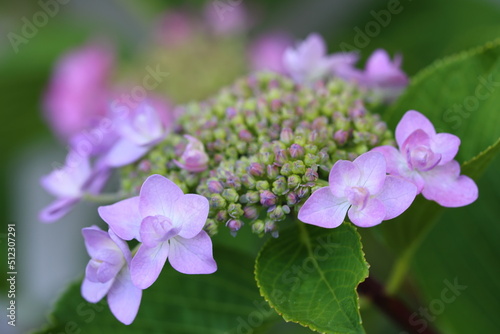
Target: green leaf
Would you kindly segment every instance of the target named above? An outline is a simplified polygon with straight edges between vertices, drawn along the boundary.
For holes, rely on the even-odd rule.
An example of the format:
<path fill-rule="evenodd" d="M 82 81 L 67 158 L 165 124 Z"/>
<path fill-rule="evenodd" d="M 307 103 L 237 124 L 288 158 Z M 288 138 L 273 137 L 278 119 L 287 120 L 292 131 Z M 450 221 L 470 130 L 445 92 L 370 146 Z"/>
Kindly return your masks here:
<path fill-rule="evenodd" d="M 262 249 L 257 258 L 255 269 L 256 278 L 261 294 L 278 313 L 287 321 L 293 321 L 322 333 L 364 333 L 359 312 L 358 298 L 356 288 L 368 275 L 368 265 L 365 260 L 359 235 L 353 225 L 345 223 L 334 229 L 327 229 L 310 226 L 299 222 L 281 233 L 279 238 L 270 240 Z"/>
<path fill-rule="evenodd" d="M 416 76 L 405 93 L 387 115 L 390 124 L 395 127 L 404 113 L 412 109 L 422 112 L 432 121 L 438 132 L 453 133 L 461 138 L 462 143 L 457 158 L 462 161 L 469 160 L 463 167 L 463 172 L 477 180 L 500 150 L 500 90 L 500 39 L 483 47 L 435 62 Z M 427 201 L 419 196 L 410 209 L 399 217 L 376 228 L 383 233 L 386 241 L 399 255 L 388 283 L 388 293 L 393 293 L 398 289 L 410 266 L 411 261 L 415 253 L 444 210 L 435 203 Z"/>
<path fill-rule="evenodd" d="M 87 303 L 80 295 L 80 282 L 72 284 L 57 303 L 53 312 L 50 316 L 50 324 L 37 333 L 77 332 L 79 328 L 81 333 L 144 333 L 209 334 L 252 333 L 262 333 L 265 329 L 279 318 L 259 294 L 252 276 L 253 268 L 253 258 L 226 248 L 216 248 L 214 253 L 218 266 L 218 271 L 211 275 L 184 275 L 167 266 L 152 287 L 143 291 L 143 299 L 136 320 L 129 326 L 124 325 L 114 318 L 105 302 L 94 304 Z"/>

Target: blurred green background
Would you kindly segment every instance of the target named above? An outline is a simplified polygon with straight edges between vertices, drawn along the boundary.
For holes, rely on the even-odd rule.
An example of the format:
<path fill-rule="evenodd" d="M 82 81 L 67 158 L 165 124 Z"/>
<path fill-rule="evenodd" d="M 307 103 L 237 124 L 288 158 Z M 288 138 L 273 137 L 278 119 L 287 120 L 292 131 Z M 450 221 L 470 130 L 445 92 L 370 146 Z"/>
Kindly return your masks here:
<path fill-rule="evenodd" d="M 145 36 L 150 32 L 154 21 L 164 10 L 180 7 L 199 12 L 209 1 L 189 1 L 71 0 L 59 7 L 59 12 L 15 53 L 7 36 L 11 32 L 19 33 L 23 24 L 22 17 L 31 18 L 40 8 L 39 1 L 5 1 L 0 4 L 0 95 L 1 122 L 0 207 L 2 236 L 6 231 L 6 224 L 15 222 L 18 229 L 18 266 L 40 266 L 30 255 L 36 237 L 26 235 L 37 226 L 36 213 L 48 200 L 48 195 L 33 203 L 29 194 L 42 193 L 35 177 L 51 171 L 51 161 L 63 161 L 64 149 L 51 134 L 42 117 L 41 100 L 55 61 L 63 52 L 80 45 L 95 36 L 104 36 L 115 43 L 124 62 L 134 59 L 144 45 Z M 437 59 L 484 43 L 500 36 L 500 0 L 404 0 L 399 3 L 400 12 L 395 15 L 359 48 L 364 60 L 377 48 L 384 48 L 391 52 L 404 54 L 403 69 L 411 76 Z M 344 1 L 325 0 L 297 1 L 247 0 L 242 3 L 253 13 L 256 23 L 250 31 L 250 37 L 272 30 L 283 30 L 300 40 L 313 31 L 321 33 L 328 41 L 329 51 L 339 51 L 345 43 L 352 45 L 359 41 L 358 30 L 365 31 L 366 25 L 375 20 L 374 15 L 396 3 L 390 0 L 366 0 Z M 474 269 L 455 264 L 452 270 L 457 274 L 450 277 L 438 276 L 426 277 L 425 272 L 442 266 L 457 248 L 468 247 L 453 242 L 457 240 L 454 230 L 480 240 L 486 232 L 469 233 L 469 226 L 480 220 L 492 224 L 500 223 L 498 205 L 499 191 L 487 190 L 471 209 L 459 209 L 447 215 L 430 234 L 416 260 L 416 278 L 426 300 L 421 300 L 422 305 L 439 295 L 443 280 L 469 276 Z M 37 306 L 29 316 L 19 318 L 20 332 L 42 324 L 50 304 L 57 296 L 53 291 L 47 300 L 25 297 Z M 399 333 L 397 328 L 375 310 L 368 308 L 364 315 L 364 321 L 369 333 Z M 366 236 L 366 252 L 374 274 L 384 277 L 389 264 L 384 250 L 370 248 L 370 236 Z M 440 328 L 446 328 L 451 333 L 457 332 L 457 326 L 452 324 L 467 307 L 462 309 L 460 301 L 446 309 L 436 320 Z M 488 297 L 471 285 L 463 299 L 481 306 L 481 300 Z M 480 187 L 494 183 L 500 186 L 496 172 L 500 166 L 497 161 L 480 183 Z M 19 271 L 18 294 L 23 295 L 23 284 L 27 286 L 24 293 L 28 294 L 37 276 L 23 277 Z M 491 311 L 475 310 L 474 317 L 462 321 L 492 322 Z M 5 256 L 2 255 L 0 273 L 2 291 L 1 302 L 5 300 Z M 54 283 L 61 288 L 79 272 L 69 273 L 62 281 Z M 35 167 L 35 176 L 24 176 L 25 167 Z M 306 332 L 291 324 L 284 332 Z M 63 228 L 60 222 L 46 228 L 52 230 Z M 12 330 L 3 323 L 0 332 Z M 85 259 L 82 242 L 80 246 L 81 258 Z M 500 254 L 499 246 L 495 246 L 495 256 Z M 53 271 L 42 264 L 40 270 Z M 74 237 L 79 238 L 79 231 L 72 231 Z M 499 275 L 483 279 L 497 280 Z M 41 166 L 24 166 L 43 162 Z M 2 254 L 6 247 L 2 237 Z M 95 223 L 87 220 L 84 227 Z M 500 274 L 496 268 L 492 273 Z"/>

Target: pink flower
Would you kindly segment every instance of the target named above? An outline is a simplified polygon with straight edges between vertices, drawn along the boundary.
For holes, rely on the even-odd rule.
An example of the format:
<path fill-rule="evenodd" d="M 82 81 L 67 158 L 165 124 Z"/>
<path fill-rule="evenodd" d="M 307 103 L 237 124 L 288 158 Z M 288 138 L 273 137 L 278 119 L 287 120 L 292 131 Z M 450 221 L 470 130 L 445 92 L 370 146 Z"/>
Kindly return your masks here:
<path fill-rule="evenodd" d="M 299 210 L 298 219 L 306 223 L 327 228 L 333 228 L 341 225 L 347 213 L 352 223 L 360 227 L 369 227 L 379 224 L 384 220 L 388 220 L 397 217 L 411 205 L 417 193 L 416 187 L 410 182 L 398 177 L 386 175 L 386 163 L 383 155 L 376 152 L 368 152 L 360 156 L 352 162 L 344 160 L 337 161 L 330 171 L 329 180 L 329 186 L 321 188 L 314 192 Z"/>
<path fill-rule="evenodd" d="M 478 196 L 478 189 L 473 180 L 466 176 L 460 174 L 460 166 L 458 162 L 453 160 L 457 153 L 460 143 L 460 139 L 454 135 L 446 133 L 436 133 L 433 125 L 425 116 L 415 110 L 409 110 L 403 117 L 397 126 L 395 135 L 399 150 L 391 146 L 382 146 L 372 150 L 384 154 L 387 161 L 387 173 L 401 176 L 414 183 L 425 198 L 435 201 L 442 206 L 449 207 L 458 207 L 467 205 L 475 201 Z"/>
<path fill-rule="evenodd" d="M 136 108 L 131 111 L 115 111 L 114 120 L 116 128 L 115 130 L 119 137 L 115 144 L 113 145 L 104 157 L 104 163 L 111 167 L 120 167 L 135 162 L 145 154 L 155 145 L 165 138 L 171 125 L 164 122 L 163 116 L 167 111 L 156 108 L 158 104 L 151 101 L 144 101 Z"/>
<path fill-rule="evenodd" d="M 52 78 L 44 99 L 44 106 L 48 122 L 56 133 L 65 141 L 69 138 L 83 130 L 93 127 L 98 120 L 106 114 L 108 95 L 109 89 L 108 84 L 114 64 L 114 54 L 110 48 L 101 44 L 90 44 L 72 51 L 58 61 Z"/>
<path fill-rule="evenodd" d="M 96 226 L 82 229 L 82 233 L 84 238 L 87 251 L 91 258 L 86 268 L 86 272 L 81 289 L 82 296 L 88 301 L 92 303 L 98 303 L 106 294 L 109 307 L 114 316 L 120 321 L 127 325 L 131 324 L 135 318 L 139 308 L 142 295 L 142 290 L 136 287 L 132 282 L 129 269 L 129 265 L 131 260 L 131 253 L 127 244 L 116 236 L 111 230 L 107 233 Z"/>
<path fill-rule="evenodd" d="M 175 270 L 187 274 L 209 274 L 215 272 L 217 267 L 212 255 L 212 242 L 207 233 L 203 230 L 209 211 L 209 202 L 205 197 L 193 194 L 184 194 L 180 188 L 171 181 L 161 175 L 152 175 L 144 182 L 139 196 L 121 201 L 113 205 L 100 207 L 98 211 L 101 217 L 119 237 L 125 240 L 137 239 L 142 242 L 136 254 L 131 262 L 131 273 L 134 284 L 141 289 L 149 287 L 158 277 L 167 259 Z"/>
<path fill-rule="evenodd" d="M 62 168 L 54 170 L 49 174 L 41 178 L 41 186 L 57 198 L 54 202 L 42 210 L 39 214 L 39 221 L 46 223 L 51 223 L 56 221 L 64 216 L 72 210 L 74 206 L 80 202 L 85 193 L 96 194 L 101 191 L 109 177 L 110 173 L 109 168 L 96 166 L 92 169 L 88 158 L 80 156 L 74 152 L 70 152 L 67 157 L 66 163 Z"/>
<path fill-rule="evenodd" d="M 213 30 L 215 34 L 222 35 L 229 35 L 241 33 L 249 26 L 249 18 L 242 2 L 214 0 L 207 3 L 204 13 L 205 19 L 209 27 Z"/>
<path fill-rule="evenodd" d="M 286 49 L 293 44 L 292 38 L 287 34 L 277 32 L 279 33 L 271 33 L 261 36 L 250 45 L 249 54 L 252 70 L 257 71 L 261 71 L 265 70 L 272 71 L 285 75 L 286 71 L 283 62 L 283 55 Z"/>
<path fill-rule="evenodd" d="M 326 44 L 320 35 L 316 34 L 310 34 L 302 43 L 298 44 L 296 48 L 287 48 L 283 56 L 283 60 L 284 66 L 289 75 L 298 83 L 305 84 L 309 84 L 333 74 L 342 73 L 346 67 L 349 68 L 359 59 L 356 53 L 339 53 L 331 55 L 327 55 Z"/>
<path fill-rule="evenodd" d="M 209 158 L 205 151 L 203 144 L 197 139 L 188 135 L 183 136 L 189 141 L 180 159 L 180 161 L 174 160 L 175 164 L 180 168 L 184 169 L 191 172 L 202 172 L 208 168 L 208 164 Z"/>
<path fill-rule="evenodd" d="M 401 69 L 402 58 L 399 54 L 391 61 L 389 54 L 384 49 L 378 49 L 368 58 L 364 72 L 353 67 L 346 66 L 337 74 L 343 79 L 356 82 L 361 86 L 369 89 L 377 96 L 388 102 L 395 100 L 401 94 L 408 84 L 408 79 L 406 75 Z"/>

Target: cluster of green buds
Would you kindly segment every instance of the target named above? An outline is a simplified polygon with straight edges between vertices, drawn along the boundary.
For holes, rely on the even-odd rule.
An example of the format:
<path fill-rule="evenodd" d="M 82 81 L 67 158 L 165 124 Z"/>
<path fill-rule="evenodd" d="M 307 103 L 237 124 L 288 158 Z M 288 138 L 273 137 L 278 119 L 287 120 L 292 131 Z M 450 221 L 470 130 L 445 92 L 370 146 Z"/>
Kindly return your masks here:
<path fill-rule="evenodd" d="M 213 99 L 180 107 L 175 131 L 138 163 L 124 168 L 123 189 L 135 193 L 146 177 L 152 174 L 164 175 L 179 185 L 184 192 L 196 193 L 207 197 L 210 203 L 210 212 L 206 227 L 208 233 L 215 234 L 221 224 L 227 226 L 234 235 L 243 225 L 249 225 L 254 233 L 261 235 L 269 231 L 275 237 L 278 233 L 278 222 L 287 220 L 290 215 L 296 215 L 301 206 L 313 191 L 327 184 L 328 173 L 335 162 L 341 159 L 351 160 L 377 146 L 384 145 L 393 145 L 393 136 L 379 116 L 368 112 L 369 106 L 363 100 L 363 96 L 355 85 L 336 79 L 317 83 L 312 86 L 300 86 L 287 78 L 271 73 L 259 73 L 239 80 L 232 86 L 222 90 Z M 188 147 L 201 147 L 188 158 L 199 155 L 204 167 L 194 171 L 179 161 L 186 155 Z M 200 142 L 194 146 L 193 138 Z"/>

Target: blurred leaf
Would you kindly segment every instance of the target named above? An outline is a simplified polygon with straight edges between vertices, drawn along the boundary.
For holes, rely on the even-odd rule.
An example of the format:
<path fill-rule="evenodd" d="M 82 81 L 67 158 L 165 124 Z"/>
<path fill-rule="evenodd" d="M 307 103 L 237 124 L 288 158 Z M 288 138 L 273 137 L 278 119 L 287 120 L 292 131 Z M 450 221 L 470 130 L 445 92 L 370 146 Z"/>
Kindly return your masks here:
<path fill-rule="evenodd" d="M 38 333 L 66 332 L 69 325 L 73 328 L 80 329 L 82 333 L 145 333 L 208 334 L 239 333 L 244 332 L 263 333 L 268 326 L 280 319 L 276 314 L 259 295 L 252 276 L 253 264 L 252 258 L 228 248 L 215 248 L 215 255 L 219 270 L 213 275 L 183 275 L 167 266 L 153 286 L 144 291 L 141 306 L 137 317 L 133 324 L 126 326 L 117 321 L 109 310 L 105 302 L 90 304 L 84 301 L 80 294 L 80 282 L 74 284 L 68 289 L 57 303 L 49 325 Z"/>
<path fill-rule="evenodd" d="M 438 61 L 417 75 L 405 93 L 387 115 L 390 124 L 395 127 L 405 111 L 414 109 L 424 113 L 433 123 L 439 132 L 451 132 L 461 137 L 462 142 L 458 157 L 464 159 L 471 159 L 464 167 L 464 173 L 470 173 L 476 180 L 499 151 L 500 124 L 500 39 L 480 48 Z M 388 284 L 388 291 L 394 294 L 409 268 L 409 264 L 420 245 L 444 209 L 433 202 L 427 201 L 420 196 L 408 211 L 399 217 L 378 227 L 384 234 L 387 242 L 400 254 L 397 260 Z M 473 110 L 469 108 L 468 101 L 478 101 Z M 458 102 L 467 113 L 455 111 Z"/>
<path fill-rule="evenodd" d="M 271 239 L 262 249 L 256 261 L 255 274 L 261 293 L 273 308 L 287 321 L 293 321 L 322 333 L 364 333 L 359 312 L 358 297 L 356 291 L 356 286 L 368 276 L 368 266 L 364 258 L 359 235 L 353 225 L 345 223 L 334 229 L 315 228 L 299 222 L 293 226 L 283 231 L 278 239 Z"/>

